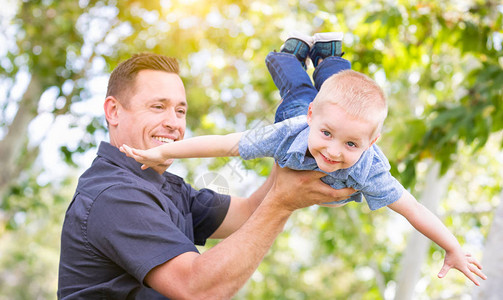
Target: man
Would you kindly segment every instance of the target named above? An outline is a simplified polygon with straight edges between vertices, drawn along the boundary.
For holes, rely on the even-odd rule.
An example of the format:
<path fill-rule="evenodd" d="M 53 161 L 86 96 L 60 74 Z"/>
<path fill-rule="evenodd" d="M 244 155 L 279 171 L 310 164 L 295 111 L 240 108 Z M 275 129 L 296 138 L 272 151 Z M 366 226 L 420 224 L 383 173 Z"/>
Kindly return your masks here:
<path fill-rule="evenodd" d="M 120 64 L 111 74 L 104 109 L 109 128 L 110 143 L 102 142 L 95 160 L 89 169 L 81 176 L 73 199 L 67 211 L 62 232 L 58 298 L 69 299 L 204 299 L 228 299 L 240 289 L 253 273 L 294 210 L 316 204 L 347 198 L 354 190 L 333 190 L 318 179 L 325 174 L 314 172 L 302 172 L 276 168 L 262 186 L 248 198 L 228 197 L 206 189 L 195 191 L 179 177 L 165 171 L 172 162 L 155 169 L 141 170 L 139 163 L 121 153 L 118 148 L 125 144 L 141 149 L 148 149 L 167 142 L 176 142 L 184 138 L 187 104 L 183 82 L 178 74 L 178 64 L 174 59 L 152 54 L 139 54 Z M 207 238 L 225 239 L 216 246 L 200 255 L 194 244 L 204 244 Z"/>

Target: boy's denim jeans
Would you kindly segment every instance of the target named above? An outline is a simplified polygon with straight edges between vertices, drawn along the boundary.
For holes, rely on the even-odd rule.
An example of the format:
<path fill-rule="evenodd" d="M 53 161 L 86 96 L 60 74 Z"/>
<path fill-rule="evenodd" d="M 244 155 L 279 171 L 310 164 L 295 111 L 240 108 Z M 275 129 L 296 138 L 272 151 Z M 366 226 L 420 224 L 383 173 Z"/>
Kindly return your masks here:
<path fill-rule="evenodd" d="M 275 123 L 294 117 L 307 114 L 309 104 L 311 103 L 317 94 L 322 84 L 328 77 L 341 71 L 352 68 L 350 62 L 340 57 L 328 57 L 321 62 L 315 70 L 313 74 L 314 86 L 309 76 L 295 56 L 291 54 L 278 52 L 271 52 L 266 58 L 265 62 L 275 84 L 279 90 L 282 98 L 282 102 L 278 107 L 275 117 Z"/>

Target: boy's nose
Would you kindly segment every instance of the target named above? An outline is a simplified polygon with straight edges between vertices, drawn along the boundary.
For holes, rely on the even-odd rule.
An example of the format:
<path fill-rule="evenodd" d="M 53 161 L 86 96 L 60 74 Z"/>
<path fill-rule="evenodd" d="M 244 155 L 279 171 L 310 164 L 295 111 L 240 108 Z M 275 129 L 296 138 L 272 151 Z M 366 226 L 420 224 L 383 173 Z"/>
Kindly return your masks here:
<path fill-rule="evenodd" d="M 331 157 L 329 158 L 334 158 L 336 159 L 341 157 L 342 156 L 342 152 L 340 151 L 339 147 L 332 146 L 332 147 L 327 148 L 327 154 Z"/>

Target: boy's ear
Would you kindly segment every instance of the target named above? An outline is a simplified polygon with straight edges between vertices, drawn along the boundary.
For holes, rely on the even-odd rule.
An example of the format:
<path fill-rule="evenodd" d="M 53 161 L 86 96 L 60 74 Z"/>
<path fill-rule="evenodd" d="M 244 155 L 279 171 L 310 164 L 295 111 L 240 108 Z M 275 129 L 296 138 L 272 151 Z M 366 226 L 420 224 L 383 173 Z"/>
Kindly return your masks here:
<path fill-rule="evenodd" d="M 119 110 L 120 104 L 116 98 L 112 96 L 108 96 L 105 100 L 104 104 L 104 108 L 106 119 L 109 125 L 114 126 L 118 124 L 118 120 Z"/>
<path fill-rule="evenodd" d="M 378 134 L 371 142 L 369 146 L 369 148 L 377 141 L 380 136 L 380 134 Z"/>
<path fill-rule="evenodd" d="M 307 122 L 309 126 L 311 126 L 312 116 L 312 109 L 313 103 L 311 102 L 308 108 L 307 117 Z"/>

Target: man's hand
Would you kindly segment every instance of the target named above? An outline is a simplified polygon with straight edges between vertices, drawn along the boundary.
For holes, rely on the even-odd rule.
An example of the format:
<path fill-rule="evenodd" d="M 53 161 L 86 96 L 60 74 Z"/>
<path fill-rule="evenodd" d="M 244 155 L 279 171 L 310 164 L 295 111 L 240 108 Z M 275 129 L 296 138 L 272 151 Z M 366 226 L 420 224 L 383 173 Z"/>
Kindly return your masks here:
<path fill-rule="evenodd" d="M 270 192 L 274 197 L 267 197 L 275 200 L 277 205 L 281 205 L 286 209 L 292 211 L 301 208 L 307 207 L 316 204 L 322 204 L 327 202 L 338 201 L 346 199 L 356 191 L 351 188 L 346 188 L 337 190 L 322 182 L 320 178 L 325 176 L 325 174 L 317 171 L 295 171 L 288 168 L 281 168 L 275 166 L 276 170 L 276 177 Z"/>

